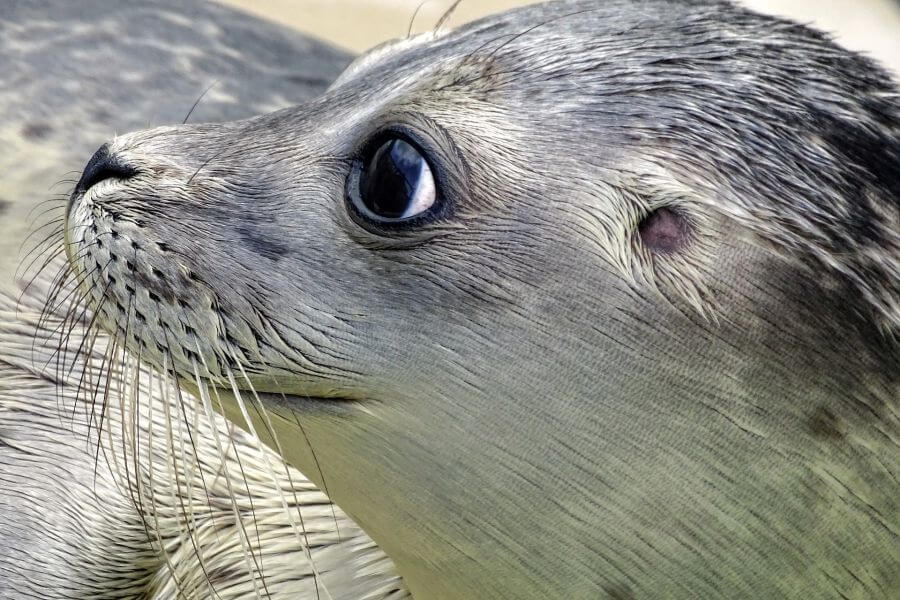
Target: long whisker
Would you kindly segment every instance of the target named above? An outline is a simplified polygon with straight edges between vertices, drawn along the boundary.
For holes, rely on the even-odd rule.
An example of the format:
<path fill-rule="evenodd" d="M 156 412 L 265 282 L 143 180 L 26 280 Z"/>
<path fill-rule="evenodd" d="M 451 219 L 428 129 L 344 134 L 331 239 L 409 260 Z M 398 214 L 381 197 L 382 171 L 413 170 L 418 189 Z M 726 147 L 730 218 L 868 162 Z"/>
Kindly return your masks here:
<path fill-rule="evenodd" d="M 177 406 L 181 409 L 182 418 L 178 420 L 179 428 L 179 436 L 181 440 L 181 454 L 182 462 L 186 462 L 183 442 L 185 436 L 181 436 L 181 426 L 190 422 L 187 415 L 186 406 L 177 377 L 174 358 L 172 357 L 167 333 L 165 334 L 168 353 L 166 355 L 168 363 L 164 361 L 164 365 L 171 364 L 171 372 L 173 376 L 173 380 L 169 388 L 175 390 Z M 191 446 L 193 459 L 198 467 L 202 464 L 199 456 L 192 432 L 198 429 L 199 412 L 195 406 L 193 412 L 195 417 L 192 428 L 186 428 L 185 432 Z M 218 594 L 212 585 L 212 580 L 205 564 L 203 556 L 199 549 L 193 535 L 189 537 L 201 568 L 213 594 L 218 598 Z M 200 481 L 208 504 L 211 504 L 211 496 L 202 469 L 200 469 Z M 180 492 L 177 496 L 181 505 L 182 514 L 187 514 Z M 213 524 L 213 528 L 217 536 L 219 528 L 216 524 L 215 517 L 211 514 L 210 518 Z M 197 524 L 194 519 L 193 502 L 191 501 L 190 517 L 193 525 Z M 171 416 L 169 412 L 169 405 L 167 402 L 166 407 L 167 420 L 171 424 Z M 186 485 L 190 495 L 190 478 Z M 168 377 L 169 369 L 164 366 Z"/>
<path fill-rule="evenodd" d="M 193 112 L 197 107 L 207 93 L 216 85 L 221 81 L 217 80 L 211 84 L 204 90 L 193 104 L 182 122 L 182 125 L 186 124 L 188 120 Z"/>
<path fill-rule="evenodd" d="M 278 483 L 277 477 L 262 444 L 256 429 L 243 401 L 242 396 L 230 368 L 226 374 L 242 415 L 252 436 L 257 442 L 263 452 L 264 461 L 274 484 L 279 490 L 283 507 L 291 522 L 292 528 L 297 531 L 296 525 L 293 521 L 292 513 Z M 298 507 L 298 513 L 302 535 L 301 544 L 314 576 L 317 598 L 319 598 L 319 583 L 329 599 L 331 596 L 317 569 L 311 553 L 307 529 L 300 509 L 301 505 L 296 495 L 296 488 L 291 480 L 291 487 L 294 491 L 294 497 L 295 503 Z M 280 456 L 284 455 L 273 426 L 268 419 L 268 415 L 264 412 L 266 419 L 266 427 L 276 446 L 276 450 Z M 259 398 L 246 373 L 240 362 L 233 358 L 258 403 Z M 290 472 L 285 463 L 286 470 L 290 481 Z"/>
<path fill-rule="evenodd" d="M 210 399 L 208 387 L 200 375 L 196 359 L 192 359 L 194 376 L 204 410 L 214 437 L 216 449 L 219 456 L 220 463 L 227 474 L 227 458 L 224 452 L 222 440 L 214 419 L 214 413 Z M 244 549 L 246 565 L 250 573 L 259 572 L 258 563 L 254 571 L 255 558 L 250 548 L 250 541 L 237 506 L 236 497 L 229 476 L 225 475 L 224 480 L 232 502 L 232 508 L 235 522 L 239 527 L 239 538 Z M 254 576 L 252 581 L 256 598 L 261 599 L 260 589 Z"/>
<path fill-rule="evenodd" d="M 407 38 L 411 37 L 413 27 L 417 16 L 424 5 L 432 0 L 422 0 L 417 6 L 411 16 L 408 26 L 406 37 Z"/>
<path fill-rule="evenodd" d="M 149 496 L 150 506 L 149 513 L 155 522 L 153 528 L 159 551 L 173 580 L 178 597 L 187 597 L 184 586 L 173 563 L 167 548 L 162 539 L 158 507 L 156 499 L 156 482 L 154 478 L 157 462 L 154 458 L 154 401 L 147 402 L 148 418 L 148 428 L 147 438 L 148 456 L 147 460 L 148 470 L 148 481 L 147 488 Z M 154 379 L 159 380 L 160 395 L 163 399 L 166 414 L 165 419 L 167 434 L 167 448 L 172 450 L 172 464 L 175 460 L 174 449 L 174 443 L 171 436 L 171 421 L 169 413 L 170 400 L 167 389 L 163 392 L 164 385 L 168 387 L 168 377 L 163 384 L 161 377 L 153 378 L 154 370 L 150 370 L 148 397 L 155 398 L 153 386 Z M 176 481 L 176 487 L 172 496 L 180 498 L 180 494 L 177 486 L 177 475 L 173 474 L 171 464 L 166 460 L 169 471 L 169 481 Z M 148 539 L 152 539 L 145 514 L 142 512 L 141 517 Z M 144 486 L 139 483 L 136 490 L 142 507 L 143 505 Z M 138 402 L 136 397 L 133 402 Z"/>
<path fill-rule="evenodd" d="M 436 24 L 433 31 L 439 31 L 444 25 L 451 17 L 461 2 L 463 0 L 455 0 L 451 6 L 445 11 Z"/>
<path fill-rule="evenodd" d="M 172 403 L 169 392 L 174 389 L 176 393 L 176 401 L 181 410 L 182 418 L 177 420 L 180 451 L 180 459 L 182 464 L 188 463 L 184 445 L 185 437 L 189 440 L 192 451 L 193 464 L 197 465 L 200 472 L 200 481 L 206 496 L 207 504 L 211 506 L 211 497 L 204 477 L 198 452 L 190 427 L 183 431 L 181 426 L 186 426 L 188 422 L 186 407 L 177 378 L 174 365 L 174 359 L 169 352 L 164 355 L 163 370 L 167 377 L 165 411 L 168 437 L 170 446 L 174 446 L 171 424 L 173 419 L 170 409 Z M 212 579 L 206 564 L 204 556 L 199 547 L 193 533 L 198 530 L 193 501 L 192 473 L 185 473 L 185 487 L 189 501 L 189 510 L 185 506 L 178 475 L 178 470 L 175 464 L 176 457 L 173 451 L 171 464 L 169 463 L 170 477 L 175 483 L 174 495 L 178 500 L 182 515 L 188 519 L 190 527 L 184 534 L 190 541 L 194 554 L 197 559 L 207 585 L 213 596 L 220 598 L 212 583 Z M 218 529 L 215 518 L 211 513 L 210 519 L 213 524 L 213 528 L 217 535 Z M 195 406 L 193 410 L 195 416 L 193 430 L 196 431 L 198 426 L 196 420 L 198 412 Z M 172 381 L 169 380 L 169 364 L 171 364 Z"/>

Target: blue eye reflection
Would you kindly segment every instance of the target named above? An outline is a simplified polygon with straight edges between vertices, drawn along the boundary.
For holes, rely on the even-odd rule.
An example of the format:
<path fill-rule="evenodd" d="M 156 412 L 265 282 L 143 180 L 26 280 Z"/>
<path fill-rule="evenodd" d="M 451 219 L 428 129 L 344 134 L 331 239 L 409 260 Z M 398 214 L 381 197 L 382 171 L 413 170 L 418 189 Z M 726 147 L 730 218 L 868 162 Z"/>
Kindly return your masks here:
<path fill-rule="evenodd" d="M 360 180 L 359 199 L 366 212 L 380 220 L 395 221 L 409 219 L 425 212 L 435 204 L 436 190 L 433 175 L 427 161 L 415 146 L 399 138 L 394 138 L 382 144 L 375 152 L 366 164 Z"/>

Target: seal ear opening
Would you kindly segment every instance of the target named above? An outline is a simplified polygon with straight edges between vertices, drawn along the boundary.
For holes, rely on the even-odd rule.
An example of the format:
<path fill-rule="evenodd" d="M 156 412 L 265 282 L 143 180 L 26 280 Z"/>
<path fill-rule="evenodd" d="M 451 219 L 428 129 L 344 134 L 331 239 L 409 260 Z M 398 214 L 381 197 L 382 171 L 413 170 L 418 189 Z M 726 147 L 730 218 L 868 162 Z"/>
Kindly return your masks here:
<path fill-rule="evenodd" d="M 675 208 L 663 206 L 649 212 L 638 224 L 638 234 L 643 245 L 653 253 L 674 253 L 683 249 L 689 242 L 691 231 L 690 223 L 684 214 Z"/>
<path fill-rule="evenodd" d="M 689 199 L 667 190 L 655 189 L 656 193 L 644 194 L 632 226 L 633 270 L 636 283 L 648 286 L 676 306 L 687 304 L 697 313 L 708 320 L 715 321 L 716 308 L 714 298 L 708 286 L 712 279 L 709 270 L 712 261 L 714 236 L 709 221 Z"/>

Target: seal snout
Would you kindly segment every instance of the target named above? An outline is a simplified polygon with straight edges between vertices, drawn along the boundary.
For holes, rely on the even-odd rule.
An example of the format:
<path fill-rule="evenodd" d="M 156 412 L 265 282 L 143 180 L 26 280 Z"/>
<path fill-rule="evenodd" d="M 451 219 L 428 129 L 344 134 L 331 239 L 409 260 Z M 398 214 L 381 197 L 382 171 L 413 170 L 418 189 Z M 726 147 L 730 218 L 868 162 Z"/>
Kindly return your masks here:
<path fill-rule="evenodd" d="M 73 198 L 83 194 L 92 187 L 103 181 L 110 179 L 129 179 L 137 174 L 137 170 L 124 162 L 120 157 L 110 151 L 108 144 L 103 144 L 94 154 L 88 162 L 76 186 L 72 196 Z"/>

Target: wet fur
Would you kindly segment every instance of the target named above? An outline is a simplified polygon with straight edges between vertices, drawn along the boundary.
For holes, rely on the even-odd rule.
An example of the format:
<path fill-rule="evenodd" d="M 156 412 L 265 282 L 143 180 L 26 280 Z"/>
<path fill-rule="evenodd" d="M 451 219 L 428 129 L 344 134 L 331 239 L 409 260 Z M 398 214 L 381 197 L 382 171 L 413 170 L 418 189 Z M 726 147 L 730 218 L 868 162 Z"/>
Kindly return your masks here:
<path fill-rule="evenodd" d="M 139 174 L 78 199 L 69 215 L 71 257 L 106 330 L 123 336 L 131 350 L 203 392 L 262 397 L 271 418 L 264 437 L 351 513 L 389 554 L 417 598 L 889 598 L 898 587 L 900 431 L 898 160 L 900 141 L 897 89 L 882 69 L 806 28 L 720 3 L 644 1 L 632 2 L 558 2 L 514 11 L 442 36 L 426 35 L 362 59 L 318 101 L 231 124 L 156 129 L 118 137 L 110 148 Z M 443 218 L 408 232 L 369 232 L 348 218 L 342 195 L 347 171 L 362 140 L 387 124 L 414 127 L 437 171 L 450 206 Z M 640 224 L 661 208 L 680 218 L 684 238 L 666 253 L 645 243 Z M 232 400 L 224 410 L 235 418 L 245 410 Z"/>
<path fill-rule="evenodd" d="M 7 598 L 94 598 L 107 600 L 185 598 L 398 599 L 408 597 L 390 562 L 367 536 L 302 475 L 249 435 L 217 415 L 207 415 L 192 395 L 177 392 L 172 383 L 144 366 L 136 373 L 136 362 L 91 325 L 91 318 L 69 288 L 53 297 L 50 315 L 46 310 L 50 282 L 40 277 L 25 290 L 0 292 L 0 496 L 0 573 L 0 596 Z"/>

